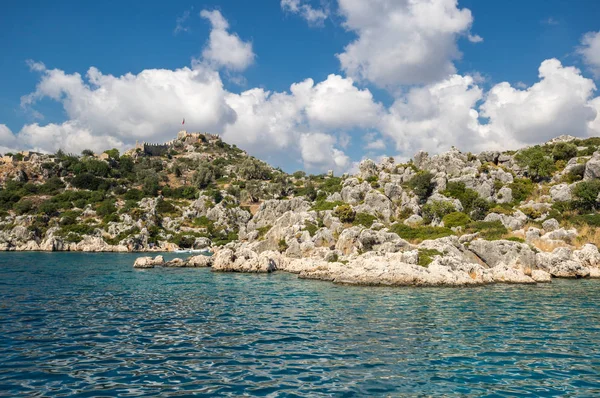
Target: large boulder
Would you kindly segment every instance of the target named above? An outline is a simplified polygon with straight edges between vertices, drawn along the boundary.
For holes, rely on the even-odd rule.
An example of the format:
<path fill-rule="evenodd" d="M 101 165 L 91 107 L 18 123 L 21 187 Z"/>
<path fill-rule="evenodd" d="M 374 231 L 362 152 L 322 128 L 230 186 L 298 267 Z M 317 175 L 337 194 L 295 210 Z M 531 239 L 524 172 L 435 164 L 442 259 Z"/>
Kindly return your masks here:
<path fill-rule="evenodd" d="M 161 266 L 165 263 L 164 259 L 162 255 L 159 255 L 154 258 L 150 257 L 151 256 L 140 257 L 136 258 L 136 259 L 133 266 L 135 268 L 153 268 L 156 266 Z"/>
<path fill-rule="evenodd" d="M 584 180 L 590 180 L 600 178 L 600 151 L 596 151 L 593 155 L 591 159 L 586 163 L 584 175 Z"/>
<path fill-rule="evenodd" d="M 552 253 L 542 252 L 536 254 L 536 261 L 539 268 L 549 273 L 554 277 L 575 278 L 586 277 L 590 275 L 590 269 L 582 264 L 581 262 L 573 259 L 573 253 L 571 249 L 564 247 L 555 248 Z"/>
<path fill-rule="evenodd" d="M 371 191 L 367 193 L 364 199 L 364 203 L 355 207 L 356 212 L 361 212 L 370 214 L 381 218 L 387 222 L 389 222 L 390 218 L 394 215 L 395 207 L 389 198 L 385 195 L 375 190 L 371 190 Z"/>
<path fill-rule="evenodd" d="M 245 247 L 241 247 L 234 251 L 232 248 L 224 248 L 215 253 L 212 267 L 212 271 L 229 272 L 270 273 L 276 270 L 282 257 L 280 253 L 273 251 L 264 251 L 259 254 Z"/>
<path fill-rule="evenodd" d="M 196 256 L 192 256 L 187 259 L 187 266 L 190 267 L 208 267 L 212 266 L 213 261 L 213 257 L 211 256 L 202 255 L 198 255 Z"/>
<path fill-rule="evenodd" d="M 484 221 L 488 222 L 499 221 L 509 230 L 517 230 L 523 228 L 523 227 L 527 221 L 527 217 L 524 213 L 518 210 L 511 215 L 502 214 L 496 213 L 490 213 L 485 217 Z"/>
<path fill-rule="evenodd" d="M 550 195 L 553 201 L 558 202 L 567 202 L 572 200 L 572 195 L 570 185 L 565 183 L 560 183 L 562 184 L 555 185 L 550 188 Z"/>
<path fill-rule="evenodd" d="M 520 267 L 523 269 L 533 269 L 536 265 L 536 255 L 527 244 L 505 240 L 488 241 L 486 240 L 478 239 L 470 242 L 468 249 L 476 255 L 491 268 L 504 264 L 513 267 Z"/>

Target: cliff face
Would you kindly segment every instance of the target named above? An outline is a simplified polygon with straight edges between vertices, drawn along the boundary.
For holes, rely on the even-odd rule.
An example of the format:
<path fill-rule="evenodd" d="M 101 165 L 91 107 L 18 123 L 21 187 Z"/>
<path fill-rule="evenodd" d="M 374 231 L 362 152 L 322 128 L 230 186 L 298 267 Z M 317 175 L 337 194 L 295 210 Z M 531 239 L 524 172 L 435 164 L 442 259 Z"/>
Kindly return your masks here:
<path fill-rule="evenodd" d="M 461 153 L 457 148 L 433 157 L 420 151 L 410 163 L 398 164 L 391 158 L 377 164 L 369 159 L 360 163 L 358 175 L 338 177 L 328 175 L 306 176 L 302 171 L 290 175 L 275 169 L 211 135 L 179 134 L 158 157 L 139 147 L 121 156 L 115 149 L 97 156 L 86 150 L 83 156 L 31 154 L 4 157 L 0 169 L 0 250 L 147 251 L 180 248 L 212 248 L 222 256 L 215 259 L 216 268 L 244 267 L 255 270 L 282 268 L 303 272 L 305 277 L 330 278 L 351 282 L 364 277 L 352 272 L 356 268 L 411 276 L 425 284 L 437 284 L 434 280 L 406 271 L 413 268 L 419 273 L 438 269 L 471 274 L 471 280 L 518 279 L 511 271 L 519 268 L 530 281 L 533 270 L 560 276 L 594 276 L 597 272 L 600 217 L 597 213 L 600 191 L 600 138 L 581 140 L 566 136 L 541 145 L 514 152 Z M 302 262 L 309 258 L 324 264 L 345 264 L 334 277 L 326 272 L 307 271 Z M 400 262 L 412 267 L 394 269 Z M 374 282 L 366 276 L 364 283 Z"/>

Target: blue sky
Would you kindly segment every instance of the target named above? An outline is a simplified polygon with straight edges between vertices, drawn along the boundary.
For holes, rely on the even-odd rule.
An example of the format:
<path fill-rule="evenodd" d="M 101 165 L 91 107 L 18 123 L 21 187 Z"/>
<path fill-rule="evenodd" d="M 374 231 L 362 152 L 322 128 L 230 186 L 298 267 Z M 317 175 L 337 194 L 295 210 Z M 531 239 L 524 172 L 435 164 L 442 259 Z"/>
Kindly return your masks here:
<path fill-rule="evenodd" d="M 238 1 L 56 2 L 7 0 L 0 15 L 0 72 L 4 78 L 0 97 L 0 151 L 25 148 L 53 151 L 59 146 L 75 152 L 83 145 L 100 151 L 105 145 L 126 148 L 137 139 L 155 141 L 176 135 L 182 116 L 191 122 L 187 129 L 210 130 L 256 155 L 287 169 L 348 170 L 364 157 L 395 156 L 405 159 L 421 148 L 434 152 L 448 149 L 451 144 L 470 150 L 516 146 L 550 138 L 549 134 L 597 135 L 600 128 L 596 87 L 600 68 L 599 1 L 474 1 L 435 0 L 426 10 L 403 1 L 373 0 L 367 12 L 357 0 L 322 1 L 292 0 L 261 2 Z M 90 82 L 85 74 L 94 66 L 102 76 L 114 76 L 113 81 Z M 110 109 L 98 109 L 113 101 L 121 112 L 113 117 Z M 296 94 L 289 86 L 313 79 Z M 201 11 L 218 12 L 218 20 L 200 16 Z M 67 77 L 77 73 L 82 77 L 80 86 Z M 540 78 L 541 63 L 555 59 L 558 63 L 546 62 L 545 76 Z M 565 103 L 545 101 L 562 97 Z M 211 32 L 223 42 L 212 41 Z M 213 48 L 212 56 L 207 56 L 206 48 Z M 33 71 L 28 60 L 38 63 Z M 186 67 L 190 72 L 175 74 Z M 529 121 L 531 112 L 540 112 Z M 564 112 L 573 116 L 565 121 Z"/>

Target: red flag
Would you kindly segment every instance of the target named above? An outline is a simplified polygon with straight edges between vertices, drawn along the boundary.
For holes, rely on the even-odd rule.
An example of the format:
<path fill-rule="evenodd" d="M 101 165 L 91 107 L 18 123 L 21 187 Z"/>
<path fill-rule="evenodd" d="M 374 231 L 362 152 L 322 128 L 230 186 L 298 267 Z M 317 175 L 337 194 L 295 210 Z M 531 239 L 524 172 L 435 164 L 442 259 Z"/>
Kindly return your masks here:
<path fill-rule="evenodd" d="M 185 117 L 182 122 L 182 125 L 186 124 L 185 123 Z"/>

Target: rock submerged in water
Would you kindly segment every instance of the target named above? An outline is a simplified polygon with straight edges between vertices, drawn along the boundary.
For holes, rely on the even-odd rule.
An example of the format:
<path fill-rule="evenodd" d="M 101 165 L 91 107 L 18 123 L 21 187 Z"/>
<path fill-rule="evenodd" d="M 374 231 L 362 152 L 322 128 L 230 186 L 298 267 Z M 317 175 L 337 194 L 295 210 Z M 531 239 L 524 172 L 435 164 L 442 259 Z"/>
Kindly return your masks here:
<path fill-rule="evenodd" d="M 162 255 L 157 255 L 157 256 L 153 258 L 149 256 L 140 257 L 135 260 L 133 267 L 136 268 L 153 268 L 156 266 L 160 266 L 166 264 Z"/>
<path fill-rule="evenodd" d="M 186 259 L 176 258 L 165 262 L 163 255 L 159 255 L 154 258 L 150 257 L 151 256 L 140 257 L 135 260 L 133 267 L 136 268 L 154 268 L 155 266 L 172 267 L 177 267 L 181 268 L 186 267 L 211 267 L 213 263 L 213 259 L 212 256 L 199 255 L 190 257 Z"/>

